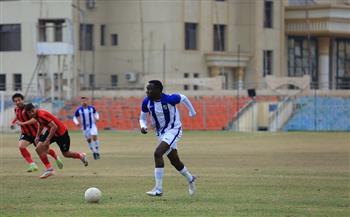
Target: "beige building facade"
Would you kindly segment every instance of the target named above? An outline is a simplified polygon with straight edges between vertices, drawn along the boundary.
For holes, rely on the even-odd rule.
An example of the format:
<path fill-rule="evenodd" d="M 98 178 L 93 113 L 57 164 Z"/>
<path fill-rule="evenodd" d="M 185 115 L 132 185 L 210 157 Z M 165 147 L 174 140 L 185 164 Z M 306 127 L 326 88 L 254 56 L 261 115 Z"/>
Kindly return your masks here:
<path fill-rule="evenodd" d="M 311 86 L 315 88 L 328 89 L 345 88 L 350 75 L 350 6 L 347 0 L 326 1 L 276 0 L 91 0 L 70 0 L 60 1 L 38 0 L 1 0 L 0 81 L 0 91 L 10 94 L 17 90 L 36 96 L 58 98 L 72 98 L 84 90 L 96 89 L 100 90 L 143 89 L 145 81 L 154 78 L 162 80 L 174 89 L 181 90 L 215 90 L 210 83 L 215 83 L 220 78 L 219 89 L 266 89 L 265 76 L 289 77 L 311 76 Z"/>

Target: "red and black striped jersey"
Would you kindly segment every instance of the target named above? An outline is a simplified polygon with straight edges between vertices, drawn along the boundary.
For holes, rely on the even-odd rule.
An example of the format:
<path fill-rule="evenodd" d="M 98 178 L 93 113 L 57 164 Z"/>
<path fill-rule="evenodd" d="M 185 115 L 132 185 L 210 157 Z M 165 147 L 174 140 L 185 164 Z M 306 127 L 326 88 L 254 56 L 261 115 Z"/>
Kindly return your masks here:
<path fill-rule="evenodd" d="M 21 133 L 26 135 L 33 136 L 35 137 L 38 129 L 38 124 L 36 123 L 32 124 L 26 125 L 21 125 Z M 25 112 L 24 108 L 20 108 L 16 107 L 14 110 L 16 115 L 16 119 L 14 120 L 17 120 L 21 122 L 25 122 L 31 119 L 27 113 Z"/>
<path fill-rule="evenodd" d="M 54 115 L 47 111 L 42 109 L 38 109 L 37 112 L 37 114 L 35 118 L 40 124 L 41 125 L 49 130 L 50 130 L 49 123 L 53 121 L 57 126 L 58 127 L 56 132 L 55 135 L 56 136 L 60 136 L 64 134 L 67 130 L 66 126 L 56 117 Z"/>

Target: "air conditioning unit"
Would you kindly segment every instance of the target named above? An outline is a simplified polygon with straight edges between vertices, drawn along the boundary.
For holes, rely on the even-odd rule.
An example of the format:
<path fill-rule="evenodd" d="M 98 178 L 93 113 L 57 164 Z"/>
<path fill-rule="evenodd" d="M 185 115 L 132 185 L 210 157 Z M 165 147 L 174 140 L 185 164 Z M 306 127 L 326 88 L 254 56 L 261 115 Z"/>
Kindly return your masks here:
<path fill-rule="evenodd" d="M 88 9 L 92 9 L 96 8 L 96 0 L 86 0 L 86 6 Z"/>
<path fill-rule="evenodd" d="M 136 72 L 126 72 L 125 75 L 125 80 L 129 82 L 130 83 L 136 82 L 137 81 L 137 77 L 138 77 Z"/>

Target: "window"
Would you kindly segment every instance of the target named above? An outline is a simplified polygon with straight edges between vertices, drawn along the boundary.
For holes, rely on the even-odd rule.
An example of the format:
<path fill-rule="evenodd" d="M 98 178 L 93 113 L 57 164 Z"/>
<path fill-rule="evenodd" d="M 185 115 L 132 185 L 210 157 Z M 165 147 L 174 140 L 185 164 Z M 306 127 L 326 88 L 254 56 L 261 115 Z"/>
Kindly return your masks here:
<path fill-rule="evenodd" d="M 14 91 L 21 91 L 22 89 L 22 75 L 20 74 L 15 74 L 13 75 Z"/>
<path fill-rule="evenodd" d="M 118 76 L 115 74 L 113 75 L 111 75 L 111 86 L 113 87 L 117 87 L 118 80 Z"/>
<path fill-rule="evenodd" d="M 214 25 L 214 43 L 213 41 L 214 48 L 213 46 L 214 51 L 225 51 L 225 33 L 226 25 Z"/>
<path fill-rule="evenodd" d="M 112 34 L 111 37 L 111 45 L 113 46 L 117 46 L 118 44 L 118 34 Z"/>
<path fill-rule="evenodd" d="M 316 4 L 315 0 L 289 0 L 288 3 L 288 5 L 293 5 L 297 6 L 304 5 L 311 5 Z"/>
<path fill-rule="evenodd" d="M 49 40 L 47 36 L 49 32 L 49 31 L 53 30 L 53 39 L 50 40 L 53 40 L 55 42 L 62 42 L 63 40 L 63 23 L 66 21 L 63 19 L 40 19 L 39 22 L 39 41 L 45 42 Z"/>
<path fill-rule="evenodd" d="M 95 75 L 93 74 L 89 74 L 89 84 L 90 88 L 94 88 L 95 86 Z"/>
<path fill-rule="evenodd" d="M 308 41 L 307 37 L 289 37 L 288 40 L 288 75 L 292 77 L 299 76 L 307 75 L 311 75 L 312 83 L 316 83 L 318 78 L 317 73 L 318 75 L 317 68 L 318 64 L 317 59 L 318 56 L 317 51 L 317 41 L 314 37 L 310 39 L 310 53 L 309 50 Z M 311 56 L 309 60 L 309 52 Z M 307 63 L 310 61 L 310 64 Z"/>
<path fill-rule="evenodd" d="M 184 73 L 184 78 L 189 78 L 189 73 Z M 186 83 L 184 86 L 184 90 L 188 90 L 189 88 L 189 87 Z"/>
<path fill-rule="evenodd" d="M 21 49 L 21 25 L 19 24 L 1 24 L 0 27 L 0 51 L 20 51 Z"/>
<path fill-rule="evenodd" d="M 267 28 L 273 28 L 273 1 L 271 0 L 265 0 L 264 3 L 264 27 Z"/>
<path fill-rule="evenodd" d="M 55 22 L 54 33 L 54 41 L 57 42 L 62 42 L 63 40 L 62 22 L 57 22 L 56 24 Z"/>
<path fill-rule="evenodd" d="M 105 41 L 106 29 L 106 25 L 101 25 L 100 28 L 100 44 L 101 46 L 105 46 L 106 45 Z"/>
<path fill-rule="evenodd" d="M 272 75 L 273 59 L 273 51 L 271 50 L 264 50 L 263 55 L 263 76 L 265 77 L 267 75 Z"/>
<path fill-rule="evenodd" d="M 80 50 L 92 51 L 93 49 L 93 24 L 81 24 L 80 27 Z"/>
<path fill-rule="evenodd" d="M 197 48 L 197 23 L 185 23 L 185 49 L 188 50 L 196 50 Z"/>
<path fill-rule="evenodd" d="M 6 74 L 0 74 L 0 91 L 6 91 Z"/>
<path fill-rule="evenodd" d="M 195 78 L 199 78 L 199 73 L 194 73 L 193 76 Z M 198 85 L 193 85 L 193 90 L 198 90 Z"/>
<path fill-rule="evenodd" d="M 336 85 L 337 89 L 350 89 L 350 39 L 336 39 Z"/>
<path fill-rule="evenodd" d="M 63 77 L 63 73 L 54 73 L 54 89 L 55 91 L 59 91 L 62 86 Z"/>

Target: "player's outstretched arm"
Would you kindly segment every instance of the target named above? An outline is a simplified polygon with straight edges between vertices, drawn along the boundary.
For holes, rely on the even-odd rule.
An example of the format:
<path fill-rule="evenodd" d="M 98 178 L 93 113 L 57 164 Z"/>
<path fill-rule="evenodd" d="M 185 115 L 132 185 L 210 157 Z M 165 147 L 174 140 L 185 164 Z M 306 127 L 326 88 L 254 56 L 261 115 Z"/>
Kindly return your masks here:
<path fill-rule="evenodd" d="M 190 117 L 194 117 L 196 114 L 196 112 L 193 106 L 190 101 L 187 97 L 187 96 L 180 94 L 179 94 L 181 98 L 180 103 L 184 104 L 188 110 L 189 111 L 189 115 Z"/>
<path fill-rule="evenodd" d="M 96 110 L 95 107 L 92 106 L 94 116 L 95 120 L 95 121 L 99 121 L 100 117 L 99 118 L 99 114 Z"/>
<path fill-rule="evenodd" d="M 80 123 L 79 122 L 76 116 L 74 116 L 73 119 L 74 124 L 77 126 L 79 126 Z"/>
<path fill-rule="evenodd" d="M 100 119 L 99 114 L 100 113 L 96 112 L 94 114 L 95 121 L 99 121 Z"/>
<path fill-rule="evenodd" d="M 147 113 L 146 113 L 142 111 L 141 110 L 139 122 L 140 124 L 141 133 L 146 134 L 148 132 L 147 125 Z"/>
<path fill-rule="evenodd" d="M 18 119 L 17 118 L 16 116 L 11 122 L 10 124 L 10 128 L 13 129 L 15 128 L 15 125 Z"/>
<path fill-rule="evenodd" d="M 55 121 L 51 121 L 48 125 L 48 126 L 50 130 L 49 129 L 49 134 L 44 142 L 46 144 L 44 145 L 49 145 L 50 143 L 51 138 L 54 136 L 58 128 L 58 126 L 53 122 Z"/>
<path fill-rule="evenodd" d="M 19 125 L 28 125 L 33 124 L 37 122 L 36 119 L 32 118 L 29 120 L 24 122 L 18 121 L 15 122 Z"/>
<path fill-rule="evenodd" d="M 38 122 L 38 126 L 36 135 L 35 139 L 35 143 L 36 145 L 39 141 L 41 133 L 43 129 L 43 126 L 39 124 L 41 123 Z"/>

